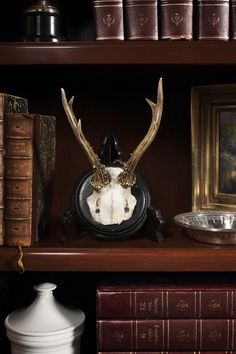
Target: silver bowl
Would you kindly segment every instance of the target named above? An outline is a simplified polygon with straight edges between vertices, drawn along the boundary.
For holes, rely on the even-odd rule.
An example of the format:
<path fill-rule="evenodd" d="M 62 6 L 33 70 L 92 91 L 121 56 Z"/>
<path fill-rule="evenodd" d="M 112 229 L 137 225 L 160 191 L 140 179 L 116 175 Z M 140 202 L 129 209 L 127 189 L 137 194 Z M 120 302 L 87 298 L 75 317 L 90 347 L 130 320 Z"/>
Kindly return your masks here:
<path fill-rule="evenodd" d="M 201 211 L 191 212 L 179 214 L 174 217 L 174 222 L 184 228 L 185 228 L 189 236 L 197 241 L 214 244 L 222 244 L 229 245 L 236 244 L 236 212 L 208 210 L 206 211 Z"/>

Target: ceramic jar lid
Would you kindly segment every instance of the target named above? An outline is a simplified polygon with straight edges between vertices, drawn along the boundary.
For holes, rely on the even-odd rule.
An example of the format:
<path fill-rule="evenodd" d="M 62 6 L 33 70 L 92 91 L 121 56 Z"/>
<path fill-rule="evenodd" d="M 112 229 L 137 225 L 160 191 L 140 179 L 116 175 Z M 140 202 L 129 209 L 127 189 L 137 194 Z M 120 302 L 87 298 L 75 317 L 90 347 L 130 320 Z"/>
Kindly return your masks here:
<path fill-rule="evenodd" d="M 56 288 L 56 285 L 51 283 L 43 283 L 33 287 L 37 292 L 37 296 L 31 305 L 26 308 L 15 311 L 8 315 L 5 321 L 5 325 L 8 332 L 13 333 L 18 336 L 26 336 L 28 340 L 33 341 L 35 337 L 51 337 L 52 340 L 56 340 L 56 338 L 68 338 L 68 336 L 73 336 L 77 331 L 82 332 L 85 319 L 85 314 L 80 309 L 67 307 L 60 304 L 55 298 L 52 291 Z"/>

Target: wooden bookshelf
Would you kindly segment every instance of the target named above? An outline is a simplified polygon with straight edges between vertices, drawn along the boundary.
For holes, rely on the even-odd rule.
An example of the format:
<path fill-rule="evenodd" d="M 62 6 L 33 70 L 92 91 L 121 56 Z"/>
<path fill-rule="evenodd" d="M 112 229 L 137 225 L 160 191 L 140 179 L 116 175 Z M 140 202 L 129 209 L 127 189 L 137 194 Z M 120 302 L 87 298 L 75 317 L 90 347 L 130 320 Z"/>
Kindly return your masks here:
<path fill-rule="evenodd" d="M 225 42 L 223 41 L 206 41 L 180 42 L 151 41 L 129 42 L 111 42 L 107 43 L 94 41 L 92 42 L 62 42 L 58 44 L 50 43 L 26 43 L 22 42 L 4 43 L 0 43 L 0 65 L 46 65 L 55 64 L 62 65 L 91 64 L 95 65 L 104 64 L 113 64 L 170 65 L 235 65 L 236 61 L 236 41 Z"/>
<path fill-rule="evenodd" d="M 57 119 L 56 173 L 52 211 L 52 224 L 49 234 L 41 238 L 38 244 L 22 249 L 25 271 L 22 275 L 17 263 L 21 252 L 17 247 L 0 247 L 0 297 L 4 299 L 0 314 L 0 347 L 4 354 L 10 354 L 9 343 L 5 338 L 3 322 L 5 315 L 14 309 L 29 303 L 32 296 L 32 287 L 36 281 L 54 281 L 60 285 L 64 300 L 78 302 L 87 313 L 90 330 L 86 332 L 81 354 L 94 353 L 96 345 L 94 321 L 95 315 L 95 293 L 96 285 L 105 273 L 106 278 L 123 277 L 130 273 L 143 276 L 150 274 L 167 276 L 172 272 L 176 278 L 186 272 L 191 282 L 195 275 L 209 277 L 213 276 L 224 278 L 226 274 L 235 277 L 236 267 L 236 246 L 212 245 L 195 241 L 188 237 L 184 231 L 172 223 L 174 215 L 191 210 L 192 185 L 191 164 L 191 86 L 236 83 L 236 41 L 145 41 L 97 42 L 93 40 L 93 26 L 91 16 L 91 1 L 85 0 L 78 1 L 72 0 L 69 4 L 58 0 L 68 25 L 68 40 L 57 43 L 29 43 L 20 41 L 18 34 L 20 26 L 19 16 L 31 2 L 27 0 L 19 1 L 11 0 L 3 3 L 0 16 L 0 91 L 28 98 L 31 112 L 55 115 Z M 138 172 L 146 181 L 149 187 L 153 204 L 160 209 L 167 223 L 163 231 L 165 237 L 163 242 L 150 240 L 144 231 L 119 241 L 103 240 L 84 232 L 79 234 L 72 228 L 65 243 L 61 242 L 60 220 L 66 208 L 70 205 L 73 186 L 78 177 L 90 167 L 69 125 L 61 104 L 60 89 L 64 87 L 68 96 L 75 96 L 74 106 L 76 114 L 82 118 L 84 130 L 89 141 L 97 149 L 101 137 L 109 133 L 118 135 L 125 159 L 140 140 L 148 125 L 150 114 L 144 98 L 155 99 L 157 82 L 163 77 L 164 97 L 164 107 L 162 121 L 156 138 L 138 165 Z"/>
<path fill-rule="evenodd" d="M 148 235 L 142 234 L 131 236 L 127 240 L 113 241 L 107 241 L 85 233 L 79 233 L 73 232 L 68 234 L 68 238 L 63 244 L 60 240 L 60 228 L 58 222 L 55 222 L 49 235 L 37 245 L 30 247 L 22 248 L 25 270 L 30 271 L 48 271 L 101 272 L 195 272 L 219 272 L 236 271 L 236 246 L 232 246 L 212 245 L 198 242 L 188 237 L 185 231 L 178 227 L 170 226 L 167 234 L 165 230 L 165 237 L 164 241 L 160 242 L 148 239 Z M 19 250 L 15 247 L 2 247 L 0 250 L 0 270 L 5 271 L 20 271 L 17 263 L 19 256 Z"/>

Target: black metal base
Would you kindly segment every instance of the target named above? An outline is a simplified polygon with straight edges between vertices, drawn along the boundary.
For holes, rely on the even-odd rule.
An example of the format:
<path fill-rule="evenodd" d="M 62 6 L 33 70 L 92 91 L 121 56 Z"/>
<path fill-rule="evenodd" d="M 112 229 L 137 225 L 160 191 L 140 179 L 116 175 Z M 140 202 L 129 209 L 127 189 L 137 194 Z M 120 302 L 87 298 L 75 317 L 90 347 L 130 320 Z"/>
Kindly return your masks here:
<path fill-rule="evenodd" d="M 109 240 L 117 240 L 124 239 L 131 236 L 142 228 L 146 236 L 150 239 L 155 241 L 160 242 L 164 240 L 164 236 L 162 232 L 163 227 L 165 223 L 164 219 L 160 211 L 160 210 L 153 208 L 155 207 L 149 206 L 147 210 L 146 218 L 144 219 L 142 224 L 136 225 L 136 229 L 132 230 L 132 232 L 128 233 L 120 234 L 117 236 L 115 232 L 108 234 L 102 234 L 87 227 L 87 231 L 91 231 L 97 237 Z M 62 231 L 61 236 L 61 242 L 65 242 L 69 240 L 69 236 L 70 230 L 73 224 L 77 227 L 78 238 L 81 232 L 86 230 L 85 229 L 82 224 L 78 221 L 75 210 L 76 209 L 72 207 L 66 209 L 62 218 L 61 223 L 61 227 Z"/>

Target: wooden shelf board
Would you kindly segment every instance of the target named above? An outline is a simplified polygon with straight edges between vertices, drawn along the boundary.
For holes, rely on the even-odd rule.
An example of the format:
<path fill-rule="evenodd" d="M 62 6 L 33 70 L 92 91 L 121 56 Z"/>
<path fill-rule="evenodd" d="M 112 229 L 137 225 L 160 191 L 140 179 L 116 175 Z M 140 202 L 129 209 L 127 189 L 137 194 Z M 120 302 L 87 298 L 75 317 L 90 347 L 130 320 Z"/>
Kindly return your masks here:
<path fill-rule="evenodd" d="M 50 43 L 6 42 L 0 43 L 0 65 L 32 65 L 37 64 L 41 65 L 54 64 L 62 65 L 67 64 L 140 64 L 177 64 L 190 65 L 194 64 L 217 65 L 221 65 L 236 64 L 236 41 L 174 41 L 170 42 L 164 41 L 124 41 L 118 42 L 95 41 L 91 42 L 62 42 L 58 44 Z"/>
<path fill-rule="evenodd" d="M 161 272 L 195 272 L 236 271 L 236 246 L 228 246 L 210 245 L 192 240 L 188 237 L 177 227 L 170 228 L 164 241 L 159 243 L 148 239 L 145 235 L 131 236 L 128 240 L 112 241 L 108 241 L 96 238 L 85 233 L 80 235 L 72 234 L 64 244 L 60 243 L 60 231 L 57 224 L 53 229 L 49 237 L 41 241 L 39 245 L 23 248 L 23 261 L 26 271 L 70 271 L 117 272 L 121 271 L 136 272 L 150 271 Z M 14 247 L 0 247 L 0 270 L 7 271 L 21 271 L 17 264 L 20 254 L 18 248 Z"/>

